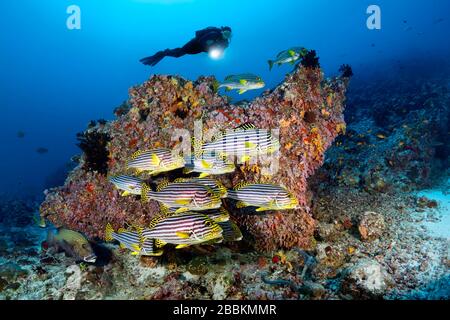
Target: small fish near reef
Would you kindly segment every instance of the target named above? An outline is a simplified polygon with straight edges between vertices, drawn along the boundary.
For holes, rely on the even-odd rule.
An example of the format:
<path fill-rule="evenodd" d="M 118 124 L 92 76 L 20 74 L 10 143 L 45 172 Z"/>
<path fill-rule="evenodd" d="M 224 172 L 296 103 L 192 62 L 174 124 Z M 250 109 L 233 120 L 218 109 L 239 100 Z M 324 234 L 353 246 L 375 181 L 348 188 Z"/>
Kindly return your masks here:
<path fill-rule="evenodd" d="M 274 60 L 268 60 L 269 68 L 271 71 L 275 64 L 279 66 L 283 64 L 289 63 L 293 65 L 302 57 L 306 55 L 307 53 L 307 49 L 302 47 L 294 47 L 287 50 L 282 51 L 278 54 Z"/>
<path fill-rule="evenodd" d="M 39 216 L 33 216 L 33 220 L 37 226 L 39 226 L 41 228 L 46 228 L 47 225 L 46 224 L 45 218 L 41 216 L 37 217 Z"/>
<path fill-rule="evenodd" d="M 109 242 L 114 240 L 118 241 L 122 249 L 129 249 L 132 255 L 157 256 L 162 255 L 163 251 L 161 250 L 155 250 L 154 243 L 154 239 L 143 239 L 141 234 L 143 230 L 129 230 L 122 228 L 115 232 L 111 225 L 107 224 L 105 232 L 105 240 Z"/>
<path fill-rule="evenodd" d="M 176 155 L 169 149 L 165 149 L 161 148 L 161 149 L 144 150 L 140 150 L 134 153 L 130 158 L 127 163 L 127 169 L 135 169 L 138 174 L 144 171 L 148 171 L 150 174 L 155 175 L 164 172 L 171 171 L 176 169 L 183 168 L 185 164 L 183 157 Z"/>
<path fill-rule="evenodd" d="M 115 187 L 119 190 L 123 191 L 121 195 L 123 196 L 136 195 L 141 195 L 142 191 L 141 185 L 142 187 L 143 180 L 139 179 L 139 178 L 127 175 L 120 175 L 118 176 L 113 176 L 109 177 L 109 181 L 114 184 Z"/>
<path fill-rule="evenodd" d="M 203 145 L 197 141 L 194 140 L 194 150 L 200 150 L 204 154 L 218 154 L 221 156 L 237 156 L 243 162 L 250 160 L 253 156 L 257 156 L 259 154 L 270 154 L 276 152 L 281 147 L 278 139 L 272 136 L 271 132 L 266 129 L 261 129 L 257 128 L 252 124 L 247 123 L 231 130 L 226 130 L 217 134 L 216 135 L 211 142 L 204 143 Z"/>
<path fill-rule="evenodd" d="M 203 178 L 212 175 L 219 175 L 224 174 L 231 173 L 235 171 L 235 165 L 229 161 L 224 157 L 215 156 L 199 155 L 198 157 L 194 155 L 188 158 L 185 158 L 185 165 L 184 172 L 185 174 L 194 173 L 200 173 L 199 178 Z"/>
<path fill-rule="evenodd" d="M 157 191 L 152 191 L 148 185 L 144 183 L 142 186 L 142 191 L 141 198 L 144 203 L 149 201 L 151 199 L 158 201 L 168 208 L 178 208 L 174 213 L 178 213 L 191 210 L 194 211 L 199 211 L 218 208 L 222 205 L 220 195 L 216 193 L 210 188 L 202 184 L 190 182 L 183 182 L 171 183 L 167 180 L 163 180 L 157 187 Z"/>
<path fill-rule="evenodd" d="M 220 241 L 222 238 L 222 229 L 218 224 L 202 213 L 196 212 L 186 212 L 168 216 L 163 213 L 159 216 L 154 218 L 150 223 L 149 227 L 142 232 L 143 239 L 155 239 L 155 245 L 159 248 L 167 244 L 175 244 L 177 249 L 183 248 L 189 246 L 203 243 L 211 240 Z"/>
<path fill-rule="evenodd" d="M 247 74 L 230 75 L 225 78 L 223 83 L 218 86 L 218 88 L 224 87 L 228 91 L 234 90 L 239 90 L 237 93 L 242 94 L 249 90 L 260 89 L 264 87 L 265 83 L 261 77 L 252 74 L 246 73 Z"/>
<path fill-rule="evenodd" d="M 187 182 L 196 183 L 204 185 L 210 188 L 217 194 L 222 198 L 226 198 L 227 196 L 227 190 L 223 184 L 219 181 L 214 179 L 206 178 L 202 178 L 198 177 L 200 178 L 177 178 L 177 179 L 173 181 L 176 183 L 181 182 L 179 183 Z"/>
<path fill-rule="evenodd" d="M 228 191 L 228 198 L 238 200 L 237 205 L 236 203 L 237 208 L 242 208 L 250 206 L 257 207 L 256 211 L 258 212 L 272 210 L 285 210 L 297 208 L 299 204 L 298 200 L 294 195 L 284 188 L 278 185 L 272 184 L 253 184 L 242 182 L 233 189 Z"/>
<path fill-rule="evenodd" d="M 92 248 L 88 240 L 82 234 L 68 229 L 61 228 L 58 229 L 56 234 L 51 231 L 48 232 L 47 239 L 43 244 L 43 248 L 54 248 L 58 252 L 64 251 L 68 255 L 73 258 L 77 261 L 82 261 L 90 263 L 96 263 L 97 257 Z"/>
<path fill-rule="evenodd" d="M 43 147 L 40 147 L 36 149 L 36 152 L 39 154 L 45 154 L 49 152 L 49 151 L 48 149 Z"/>

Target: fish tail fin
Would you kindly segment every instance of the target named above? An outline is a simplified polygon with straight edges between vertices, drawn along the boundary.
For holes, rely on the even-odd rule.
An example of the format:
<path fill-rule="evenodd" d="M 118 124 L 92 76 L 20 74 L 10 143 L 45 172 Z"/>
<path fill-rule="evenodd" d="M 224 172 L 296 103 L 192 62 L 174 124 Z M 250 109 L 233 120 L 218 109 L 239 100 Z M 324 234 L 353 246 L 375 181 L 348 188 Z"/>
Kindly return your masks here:
<path fill-rule="evenodd" d="M 46 239 L 47 243 L 51 244 L 54 240 L 54 236 L 55 236 L 53 232 L 50 230 L 48 230 L 47 233 L 47 237 Z"/>
<path fill-rule="evenodd" d="M 145 183 L 142 183 L 141 194 L 141 199 L 142 203 L 146 203 L 150 201 L 149 193 L 152 191 L 149 185 Z"/>
<path fill-rule="evenodd" d="M 269 68 L 269 70 L 272 70 L 274 63 L 274 61 L 270 60 L 268 60 Z"/>
<path fill-rule="evenodd" d="M 114 232 L 114 230 L 111 225 L 112 224 L 108 223 L 105 229 L 105 241 L 109 242 L 113 240 L 113 236 L 112 236 Z"/>
<path fill-rule="evenodd" d="M 201 140 L 194 137 L 192 139 L 192 144 L 194 151 L 194 156 L 197 158 L 201 157 L 202 153 L 202 148 L 203 144 Z"/>

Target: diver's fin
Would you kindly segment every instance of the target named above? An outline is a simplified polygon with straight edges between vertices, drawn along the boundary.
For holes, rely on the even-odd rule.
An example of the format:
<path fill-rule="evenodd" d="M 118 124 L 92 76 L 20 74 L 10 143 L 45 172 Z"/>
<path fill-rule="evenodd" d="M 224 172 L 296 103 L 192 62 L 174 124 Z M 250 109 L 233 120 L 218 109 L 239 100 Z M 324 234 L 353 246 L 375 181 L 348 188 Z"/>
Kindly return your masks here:
<path fill-rule="evenodd" d="M 163 50 L 165 51 L 160 51 L 153 55 L 148 57 L 145 57 L 139 61 L 145 65 L 154 66 L 158 63 L 166 56 L 166 51 L 168 50 Z"/>

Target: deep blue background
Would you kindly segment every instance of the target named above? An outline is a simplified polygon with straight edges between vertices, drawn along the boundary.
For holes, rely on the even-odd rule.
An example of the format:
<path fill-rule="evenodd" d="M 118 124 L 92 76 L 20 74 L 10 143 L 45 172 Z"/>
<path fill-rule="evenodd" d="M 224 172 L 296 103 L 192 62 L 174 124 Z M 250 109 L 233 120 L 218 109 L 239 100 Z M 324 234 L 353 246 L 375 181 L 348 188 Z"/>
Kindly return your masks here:
<path fill-rule="evenodd" d="M 73 154 L 80 153 L 75 144 L 75 134 L 85 129 L 89 120 L 102 118 L 113 119 L 113 109 L 127 99 L 128 88 L 145 80 L 153 73 L 178 74 L 193 80 L 200 75 L 214 75 L 220 80 L 228 74 L 250 72 L 261 75 L 270 88 L 282 80 L 285 73 L 291 70 L 290 66 L 275 67 L 270 73 L 266 61 L 289 46 L 303 46 L 317 50 L 327 76 L 335 75 L 341 63 L 350 63 L 359 76 L 390 62 L 437 54 L 446 57 L 450 51 L 448 41 L 450 1 L 444 0 L 425 1 L 387 0 L 380 1 L 350 0 L 272 0 L 228 0 L 224 1 L 202 0 L 109 0 L 11 0 L 0 2 L 0 64 L 0 106 L 3 119 L 0 131 L 2 177 L 0 181 L 0 193 L 20 193 L 41 192 L 46 177 L 65 164 Z M 223 60 L 213 61 L 205 54 L 177 59 L 167 58 L 154 68 L 144 67 L 137 60 L 161 49 L 180 46 L 190 39 L 196 30 L 209 26 L 232 26 L 233 40 Z M 382 28 L 379 32 L 366 29 L 366 8 L 371 4 L 378 4 L 382 10 Z M 72 4 L 80 5 L 82 16 L 82 30 L 68 30 L 66 26 L 66 8 Z M 49 153 L 41 155 L 34 150 L 41 146 L 49 149 Z M 241 98 L 251 98 L 261 92 L 245 93 Z M 18 139 L 16 133 L 22 129 L 26 135 L 24 139 Z M 436 23 L 442 17 L 444 21 Z"/>

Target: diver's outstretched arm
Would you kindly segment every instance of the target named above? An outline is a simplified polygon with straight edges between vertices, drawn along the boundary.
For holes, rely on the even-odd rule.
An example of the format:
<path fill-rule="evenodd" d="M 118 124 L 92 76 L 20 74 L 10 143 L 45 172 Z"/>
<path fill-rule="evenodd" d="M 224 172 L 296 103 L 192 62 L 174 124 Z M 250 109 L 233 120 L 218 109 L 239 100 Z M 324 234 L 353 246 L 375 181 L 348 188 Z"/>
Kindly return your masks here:
<path fill-rule="evenodd" d="M 157 63 L 161 61 L 164 57 L 169 56 L 178 58 L 186 54 L 186 53 L 183 48 L 178 48 L 174 49 L 168 49 L 161 51 L 158 52 L 152 56 L 141 59 L 140 62 L 141 62 L 145 65 L 155 66 Z"/>

